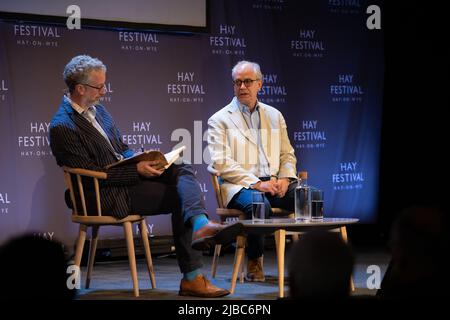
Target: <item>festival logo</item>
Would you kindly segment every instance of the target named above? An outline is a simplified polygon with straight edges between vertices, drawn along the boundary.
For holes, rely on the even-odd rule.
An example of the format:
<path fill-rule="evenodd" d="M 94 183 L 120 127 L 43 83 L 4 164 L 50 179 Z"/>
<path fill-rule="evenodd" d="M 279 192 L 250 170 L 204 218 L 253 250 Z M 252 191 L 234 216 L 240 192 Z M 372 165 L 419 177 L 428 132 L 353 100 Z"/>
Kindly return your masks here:
<path fill-rule="evenodd" d="M 327 136 L 325 131 L 320 128 L 318 120 L 303 120 L 300 126 L 300 130 L 293 133 L 294 139 L 294 147 L 297 149 L 326 149 Z"/>
<path fill-rule="evenodd" d="M 159 133 L 155 133 L 151 126 L 151 122 L 149 121 L 147 122 L 137 121 L 132 123 L 132 134 L 126 134 L 122 135 L 122 139 L 124 143 L 128 145 L 130 149 L 134 150 L 136 152 L 147 150 L 160 150 L 160 147 L 163 143 Z"/>
<path fill-rule="evenodd" d="M 220 24 L 216 33 L 210 36 L 209 41 L 210 46 L 212 50 L 212 54 L 217 55 L 227 55 L 244 56 L 246 47 L 246 39 L 240 35 L 235 25 Z"/>
<path fill-rule="evenodd" d="M 105 95 L 101 97 L 99 101 L 101 103 L 99 104 L 110 103 L 112 100 L 112 98 L 114 91 L 112 88 L 111 82 L 107 82 L 105 83 L 106 91 Z"/>
<path fill-rule="evenodd" d="M 252 8 L 258 10 L 277 11 L 283 11 L 285 2 L 284 0 L 254 0 L 252 6 Z"/>
<path fill-rule="evenodd" d="M 17 139 L 20 155 L 23 157 L 36 157 L 51 156 L 52 154 L 50 147 L 49 130 L 50 122 L 31 122 L 26 126 L 27 134 L 18 136 Z"/>
<path fill-rule="evenodd" d="M 146 223 L 148 234 L 149 237 L 153 237 L 155 236 L 154 231 L 154 223 L 150 223 L 146 222 Z M 139 224 L 136 224 L 135 227 L 135 234 L 139 236 L 140 234 Z"/>
<path fill-rule="evenodd" d="M 140 52 L 153 53 L 158 52 L 159 39 L 157 34 L 153 33 L 143 32 L 133 32 L 119 31 L 118 36 L 121 50 L 128 51 Z"/>
<path fill-rule="evenodd" d="M 11 201 L 7 192 L 0 192 L 0 214 L 7 214 L 9 208 L 8 208 L 11 203 Z"/>
<path fill-rule="evenodd" d="M 181 71 L 176 74 L 175 82 L 167 84 L 167 93 L 169 97 L 169 101 L 172 103 L 203 103 L 206 92 L 204 84 L 197 80 L 195 72 L 191 71 L 185 72 Z"/>
<path fill-rule="evenodd" d="M 0 103 L 4 101 L 6 101 L 7 95 L 9 89 L 6 83 L 6 80 L 2 79 L 1 81 L 0 79 Z"/>
<path fill-rule="evenodd" d="M 365 180 L 363 173 L 359 167 L 359 163 L 355 161 L 351 162 L 343 162 L 339 164 L 339 172 L 332 174 L 332 182 L 334 190 L 355 190 L 362 189 Z"/>
<path fill-rule="evenodd" d="M 49 231 L 47 232 L 37 232 L 33 233 L 34 236 L 42 238 L 48 240 L 52 241 L 56 239 L 54 238 L 55 232 L 53 231 Z"/>
<path fill-rule="evenodd" d="M 329 9 L 331 13 L 336 14 L 356 14 L 360 13 L 361 9 L 361 7 L 360 0 L 328 0 Z"/>
<path fill-rule="evenodd" d="M 13 33 L 16 40 L 17 45 L 32 47 L 52 47 L 57 48 L 59 45 L 59 41 L 62 37 L 64 28 L 58 28 L 60 27 L 41 25 L 17 24 L 13 24 Z"/>
<path fill-rule="evenodd" d="M 330 89 L 331 101 L 339 103 L 340 102 L 362 102 L 363 100 L 364 93 L 363 89 L 361 85 L 355 81 L 355 78 L 353 74 L 339 74 L 337 78 L 338 84 L 330 84 Z"/>
<path fill-rule="evenodd" d="M 264 103 L 269 104 L 282 104 L 286 103 L 287 92 L 286 87 L 280 79 L 277 74 L 263 74 L 263 85 L 259 93 L 258 100 Z"/>
<path fill-rule="evenodd" d="M 319 35 L 316 30 L 312 29 L 300 29 L 298 33 L 298 38 L 290 41 L 290 46 L 292 53 L 293 57 L 306 58 L 323 58 L 325 54 L 325 43 L 321 40 Z"/>

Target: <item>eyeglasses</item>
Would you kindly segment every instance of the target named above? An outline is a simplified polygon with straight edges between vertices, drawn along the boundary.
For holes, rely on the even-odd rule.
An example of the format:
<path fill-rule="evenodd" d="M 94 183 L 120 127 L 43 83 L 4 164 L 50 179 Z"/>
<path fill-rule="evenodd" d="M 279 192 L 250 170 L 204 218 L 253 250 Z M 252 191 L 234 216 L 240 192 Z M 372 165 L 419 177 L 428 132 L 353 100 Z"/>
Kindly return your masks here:
<path fill-rule="evenodd" d="M 242 83 L 244 83 L 245 87 L 250 87 L 253 82 L 256 81 L 261 80 L 259 79 L 247 79 L 241 80 L 237 79 L 239 80 L 234 80 L 233 82 L 235 86 L 240 87 L 241 87 Z"/>
<path fill-rule="evenodd" d="M 106 85 L 104 84 L 101 85 L 97 87 L 98 86 L 94 86 L 86 83 L 81 83 L 79 84 L 83 85 L 99 90 L 99 91 L 106 90 Z"/>

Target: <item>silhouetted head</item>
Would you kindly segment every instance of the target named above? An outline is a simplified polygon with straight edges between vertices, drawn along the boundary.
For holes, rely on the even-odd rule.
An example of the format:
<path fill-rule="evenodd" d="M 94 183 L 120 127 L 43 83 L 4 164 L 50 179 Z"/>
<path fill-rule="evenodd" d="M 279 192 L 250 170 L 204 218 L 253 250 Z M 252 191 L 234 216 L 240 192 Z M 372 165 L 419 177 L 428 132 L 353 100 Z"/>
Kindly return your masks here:
<path fill-rule="evenodd" d="M 391 230 L 390 244 L 392 251 L 392 255 L 393 267 L 401 273 L 405 278 L 410 277 L 411 279 L 431 277 L 443 267 L 449 251 L 448 224 L 445 214 L 442 209 L 431 207 L 421 207 L 415 206 L 407 209 L 402 212 L 394 223 Z"/>
<path fill-rule="evenodd" d="M 338 233 L 319 230 L 303 234 L 292 249 L 290 258 L 289 271 L 290 297 L 295 298 L 311 298 L 332 299 L 348 297 L 350 290 L 350 282 L 354 260 L 352 253 L 349 247 L 342 239 Z"/>
<path fill-rule="evenodd" d="M 32 235 L 23 235 L 10 240 L 0 248 L 0 270 L 1 284 L 0 297 L 10 299 L 72 299 L 75 293 L 74 290 L 69 290 L 66 285 L 67 277 L 67 262 L 62 245 L 58 242 L 49 240 Z"/>

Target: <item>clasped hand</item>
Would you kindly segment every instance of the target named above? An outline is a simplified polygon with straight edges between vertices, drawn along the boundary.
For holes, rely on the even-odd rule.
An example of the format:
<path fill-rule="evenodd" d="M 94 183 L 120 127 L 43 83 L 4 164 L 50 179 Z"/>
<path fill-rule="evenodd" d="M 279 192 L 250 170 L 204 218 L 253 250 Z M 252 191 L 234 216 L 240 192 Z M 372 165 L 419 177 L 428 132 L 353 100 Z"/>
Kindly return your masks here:
<path fill-rule="evenodd" d="M 283 179 L 264 181 L 262 181 L 256 185 L 255 184 L 255 189 L 262 192 L 269 193 L 273 196 L 277 195 L 276 196 L 281 198 L 284 197 L 288 189 L 289 184 L 289 180 L 285 178 L 281 178 Z"/>

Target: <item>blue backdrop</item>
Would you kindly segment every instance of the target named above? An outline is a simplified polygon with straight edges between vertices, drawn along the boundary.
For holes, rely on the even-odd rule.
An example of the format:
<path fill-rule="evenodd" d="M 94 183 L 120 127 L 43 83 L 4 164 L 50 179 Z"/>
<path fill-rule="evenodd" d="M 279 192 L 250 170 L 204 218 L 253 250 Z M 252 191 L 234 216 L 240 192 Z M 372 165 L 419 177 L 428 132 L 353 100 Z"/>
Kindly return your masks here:
<path fill-rule="evenodd" d="M 48 141 L 48 124 L 59 104 L 65 87 L 62 77 L 63 66 L 75 55 L 88 54 L 101 60 L 108 66 L 107 79 L 108 92 L 102 102 L 112 114 L 122 132 L 125 141 L 133 148 L 156 148 L 166 152 L 179 143 L 189 146 L 185 156 L 194 163 L 208 209 L 214 218 L 215 200 L 206 167 L 207 160 L 205 136 L 207 119 L 232 99 L 231 67 L 242 59 L 260 62 L 265 83 L 258 99 L 279 109 L 286 118 L 290 138 L 298 159 L 297 169 L 309 171 L 309 183 L 325 191 L 325 217 L 355 217 L 366 223 L 374 222 L 377 216 L 380 137 L 384 64 L 382 31 L 367 29 L 367 1 L 335 1 L 229 0 L 225 1 L 211 1 L 210 32 L 201 34 L 169 33 L 150 31 L 83 28 L 79 30 L 69 30 L 63 26 L 0 20 L 0 133 L 4 147 L 0 157 L 0 242 L 21 231 L 31 231 L 72 244 L 78 229 L 72 224 L 63 200 L 64 186 L 62 173 L 51 154 Z M 171 234 L 170 216 L 158 216 L 147 219 L 153 236 Z M 103 237 L 122 236 L 122 231 L 113 229 L 102 232 Z"/>

